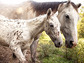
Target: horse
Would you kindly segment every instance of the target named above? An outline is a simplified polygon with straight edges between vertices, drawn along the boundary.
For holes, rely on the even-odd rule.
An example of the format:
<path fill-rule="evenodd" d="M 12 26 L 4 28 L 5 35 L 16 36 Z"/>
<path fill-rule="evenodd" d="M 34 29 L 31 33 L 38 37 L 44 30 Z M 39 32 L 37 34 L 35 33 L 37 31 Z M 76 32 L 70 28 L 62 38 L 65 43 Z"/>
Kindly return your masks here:
<path fill-rule="evenodd" d="M 57 11 L 58 11 L 58 17 L 60 24 L 61 22 L 61 26 L 60 29 L 61 27 L 61 32 L 62 32 L 65 38 L 65 43 L 66 47 L 70 48 L 74 48 L 72 47 L 76 46 L 77 42 L 77 27 L 76 29 L 77 24 L 76 26 L 79 17 L 78 16 L 78 9 L 81 5 L 80 3 L 78 4 L 74 4 L 74 3 L 70 1 L 60 2 L 38 2 L 32 1 L 29 1 L 25 2 L 19 5 L 13 6 L 12 5 L 10 6 L 1 4 L 0 10 L 0 14 L 1 14 L 9 18 L 16 19 L 28 19 L 33 18 L 40 15 L 41 14 L 45 14 L 48 8 L 51 8 L 54 13 Z M 38 36 L 34 38 L 34 42 L 32 43 L 30 48 L 32 61 L 35 62 L 36 52 L 36 50 L 39 39 L 38 39 L 40 35 L 38 35 Z M 75 15 L 74 13 L 75 11 Z"/>
<path fill-rule="evenodd" d="M 26 53 L 28 49 L 28 45 L 29 47 L 30 45 L 33 41 L 36 36 L 44 31 L 46 32 L 46 33 L 51 39 L 54 43 L 56 47 L 61 47 L 63 42 L 62 39 L 60 30 L 60 26 L 61 26 L 57 17 L 56 14 L 53 14 L 51 9 L 49 8 L 47 12 L 47 14 L 41 15 L 35 18 L 28 20 L 20 20 L 20 19 L 18 20 L 8 19 L 2 16 L 0 16 L 1 17 L 0 22 L 0 31 L 1 29 L 0 34 L 0 44 L 4 42 L 6 46 L 7 44 L 9 47 L 20 61 L 20 62 L 25 63 L 26 59 L 25 60 Z"/>

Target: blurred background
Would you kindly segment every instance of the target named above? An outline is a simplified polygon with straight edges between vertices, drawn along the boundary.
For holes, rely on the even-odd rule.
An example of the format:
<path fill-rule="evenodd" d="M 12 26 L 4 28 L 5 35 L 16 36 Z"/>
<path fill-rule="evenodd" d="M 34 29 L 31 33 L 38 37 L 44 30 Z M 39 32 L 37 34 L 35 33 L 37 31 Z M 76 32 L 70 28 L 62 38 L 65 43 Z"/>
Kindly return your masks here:
<path fill-rule="evenodd" d="M 74 2 L 76 4 L 81 3 L 82 5 L 80 9 L 79 10 L 80 19 L 79 19 L 77 27 L 78 29 L 78 45 L 74 48 L 70 49 L 65 47 L 65 42 L 61 48 L 56 48 L 51 40 L 46 34 L 47 33 L 43 32 L 41 37 L 40 38 L 38 48 L 37 52 L 38 51 L 39 52 L 38 57 L 39 60 L 43 63 L 84 63 L 84 0 L 72 0 L 72 2 Z M 0 3 L 8 4 L 10 5 L 13 4 L 11 5 L 19 4 L 25 1 L 28 1 L 26 0 L 0 0 Z M 68 1 L 66 0 L 44 0 L 46 1 L 38 0 L 33 0 L 39 2 L 44 2 L 49 1 L 47 2 L 54 1 Z M 62 37 L 63 35 L 63 40 L 65 41 L 63 34 Z"/>

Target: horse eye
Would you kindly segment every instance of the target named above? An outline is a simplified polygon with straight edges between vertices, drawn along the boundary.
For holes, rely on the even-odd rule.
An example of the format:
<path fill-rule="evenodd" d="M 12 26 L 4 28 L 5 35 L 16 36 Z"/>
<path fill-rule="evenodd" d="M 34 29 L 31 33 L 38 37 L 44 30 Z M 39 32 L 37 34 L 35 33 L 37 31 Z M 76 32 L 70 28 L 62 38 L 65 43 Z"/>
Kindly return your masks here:
<path fill-rule="evenodd" d="M 52 24 L 50 24 L 50 27 L 54 27 L 54 25 Z"/>
<path fill-rule="evenodd" d="M 64 16 L 68 19 L 70 19 L 69 15 Z"/>

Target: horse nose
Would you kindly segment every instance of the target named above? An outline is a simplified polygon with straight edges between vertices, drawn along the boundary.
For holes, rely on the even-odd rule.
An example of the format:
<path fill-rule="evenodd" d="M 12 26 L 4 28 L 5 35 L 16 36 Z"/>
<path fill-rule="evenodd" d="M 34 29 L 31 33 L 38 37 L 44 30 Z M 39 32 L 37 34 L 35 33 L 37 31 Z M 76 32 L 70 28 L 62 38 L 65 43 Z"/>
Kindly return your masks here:
<path fill-rule="evenodd" d="M 72 41 L 70 41 L 69 44 L 66 44 L 67 49 L 68 48 L 72 48 L 76 46 L 78 44 L 76 42 Z"/>
<path fill-rule="evenodd" d="M 55 47 L 61 47 L 62 45 L 61 41 L 60 43 L 59 41 L 56 45 L 55 43 Z"/>
<path fill-rule="evenodd" d="M 72 41 L 70 41 L 70 46 L 71 44 L 73 48 L 74 47 L 78 44 L 76 42 Z"/>

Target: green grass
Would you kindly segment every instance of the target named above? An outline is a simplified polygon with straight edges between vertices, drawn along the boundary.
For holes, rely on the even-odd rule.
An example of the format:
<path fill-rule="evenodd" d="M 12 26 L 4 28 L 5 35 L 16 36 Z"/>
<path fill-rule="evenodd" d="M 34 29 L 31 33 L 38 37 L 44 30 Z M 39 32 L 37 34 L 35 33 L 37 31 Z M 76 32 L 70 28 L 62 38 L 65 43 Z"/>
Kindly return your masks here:
<path fill-rule="evenodd" d="M 64 57 L 65 53 L 66 52 L 61 49 L 55 48 L 54 50 L 54 47 L 51 51 L 53 52 L 50 52 L 49 48 L 50 49 L 49 47 L 48 51 L 51 53 L 47 53 L 47 55 L 45 56 L 41 53 L 45 53 L 41 51 L 40 50 L 39 60 L 43 63 L 73 63 L 73 60 L 69 60 Z"/>
<path fill-rule="evenodd" d="M 64 42 L 63 45 L 61 48 L 56 48 L 53 43 L 50 39 L 45 33 L 44 31 L 42 35 L 40 38 L 39 47 L 38 45 L 38 50 L 39 56 L 38 57 L 41 62 L 42 63 L 84 63 L 84 38 L 80 38 L 78 41 L 78 44 L 75 48 L 69 49 L 65 47 Z M 64 37 L 63 40 L 65 40 Z M 67 54 L 66 55 L 66 53 L 67 53 Z"/>
<path fill-rule="evenodd" d="M 73 63 L 73 61 L 70 61 L 65 58 L 62 57 L 58 55 L 58 56 L 54 54 L 53 53 L 50 57 L 46 57 L 41 60 L 42 63 Z"/>
<path fill-rule="evenodd" d="M 65 49 L 62 48 L 64 47 L 58 48 L 57 49 L 51 41 L 49 44 L 44 44 L 40 43 L 39 46 L 38 50 L 40 55 L 39 56 L 39 60 L 43 63 L 73 63 L 73 60 L 70 60 L 66 59 L 65 55 L 66 53 L 65 54 Z"/>

